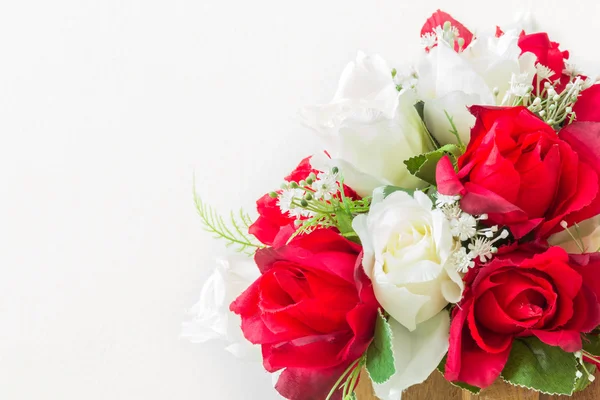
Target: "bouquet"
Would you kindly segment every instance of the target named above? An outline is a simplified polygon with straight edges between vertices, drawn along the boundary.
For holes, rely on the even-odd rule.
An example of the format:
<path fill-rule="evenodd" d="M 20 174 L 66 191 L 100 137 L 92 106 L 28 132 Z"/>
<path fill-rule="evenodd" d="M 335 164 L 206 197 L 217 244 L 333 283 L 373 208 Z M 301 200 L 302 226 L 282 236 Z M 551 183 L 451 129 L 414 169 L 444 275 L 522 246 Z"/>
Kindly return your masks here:
<path fill-rule="evenodd" d="M 543 32 L 531 33 L 519 25 L 475 34 L 445 12 L 436 11 L 421 28 L 422 55 L 415 64 L 391 67 L 379 56 L 359 53 L 343 72 L 332 102 L 301 109 L 301 117 L 323 140 L 323 151 L 302 160 L 277 189 L 258 199 L 256 220 L 242 211 L 225 221 L 197 196 L 195 201 L 205 227 L 253 258 L 239 256 L 222 262 L 203 294 L 195 320 L 186 325 L 186 335 L 200 341 L 225 335 L 232 339 L 230 324 L 251 344 L 260 346 L 263 367 L 275 376 L 275 388 L 286 400 L 353 399 L 358 379 L 370 379 L 380 399 L 399 399 L 403 390 L 424 381 L 437 368 L 450 383 L 475 393 L 499 380 L 545 393 L 571 395 L 592 383 L 600 355 L 600 85 L 569 62 L 569 54 Z M 243 354 L 245 346 L 232 340 L 229 350 Z"/>

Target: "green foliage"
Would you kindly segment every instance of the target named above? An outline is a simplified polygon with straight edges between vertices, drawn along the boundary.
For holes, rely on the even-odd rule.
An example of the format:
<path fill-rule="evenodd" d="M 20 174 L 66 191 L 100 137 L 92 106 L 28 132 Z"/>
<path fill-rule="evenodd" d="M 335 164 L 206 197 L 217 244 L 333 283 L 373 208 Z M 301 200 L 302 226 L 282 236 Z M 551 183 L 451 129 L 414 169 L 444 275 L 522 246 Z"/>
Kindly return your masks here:
<path fill-rule="evenodd" d="M 406 189 L 399 187 L 388 185 L 383 188 L 383 190 L 384 198 L 388 197 L 391 194 L 398 191 L 402 191 L 407 193 L 408 194 L 412 197 L 414 194 L 415 190 L 413 189 Z"/>
<path fill-rule="evenodd" d="M 450 133 L 451 133 L 456 137 L 459 149 L 463 152 L 464 152 L 465 146 L 463 143 L 459 133 L 453 120 L 453 118 L 445 109 L 444 112 L 451 126 Z"/>
<path fill-rule="evenodd" d="M 380 384 L 387 382 L 396 371 L 395 369 L 394 358 L 392 347 L 392 333 L 391 328 L 387 320 L 380 309 L 376 323 L 374 339 L 367 351 L 367 357 L 366 362 L 367 370 L 373 382 Z"/>
<path fill-rule="evenodd" d="M 502 379 L 514 385 L 530 388 L 548 394 L 558 394 L 571 395 L 575 389 L 577 372 L 579 363 L 574 354 L 565 352 L 561 348 L 545 344 L 535 337 L 528 337 L 515 340 L 513 344 L 509 359 L 502 372 Z"/>
<path fill-rule="evenodd" d="M 404 161 L 404 163 L 411 174 L 433 185 L 436 185 L 436 170 L 437 164 L 442 157 L 446 155 L 450 155 L 455 158 L 460 154 L 460 148 L 452 144 L 447 144 L 434 151 L 418 155 L 409 159 Z"/>
<path fill-rule="evenodd" d="M 581 372 L 581 377 L 577 378 L 575 385 L 574 392 L 582 391 L 588 387 L 592 382 L 588 378 L 588 374 L 593 375 L 596 370 L 596 366 L 590 363 L 584 362 L 583 366 L 580 364 L 578 367 L 579 372 Z"/>
<path fill-rule="evenodd" d="M 342 390 L 341 396 L 343 400 L 356 400 L 356 396 L 354 390 L 358 381 L 362 368 L 365 363 L 365 355 L 354 361 L 342 374 L 333 386 L 325 400 L 330 400 L 337 390 Z"/>
<path fill-rule="evenodd" d="M 481 388 L 476 387 L 462 382 L 450 382 L 452 385 L 461 389 L 466 390 L 476 395 L 480 393 L 481 389 Z M 437 368 L 442 374 L 445 374 L 445 369 L 447 358 L 447 356 L 445 356 L 440 363 Z"/>
<path fill-rule="evenodd" d="M 261 247 L 254 238 L 247 234 L 248 228 L 253 223 L 248 214 L 241 209 L 238 214 L 231 212 L 229 217 L 229 221 L 226 222 L 224 218 L 217 213 L 213 208 L 203 202 L 194 189 L 194 202 L 204 230 L 213 234 L 215 238 L 223 239 L 227 242 L 227 246 L 234 246 L 236 251 L 252 255 L 256 249 Z"/>

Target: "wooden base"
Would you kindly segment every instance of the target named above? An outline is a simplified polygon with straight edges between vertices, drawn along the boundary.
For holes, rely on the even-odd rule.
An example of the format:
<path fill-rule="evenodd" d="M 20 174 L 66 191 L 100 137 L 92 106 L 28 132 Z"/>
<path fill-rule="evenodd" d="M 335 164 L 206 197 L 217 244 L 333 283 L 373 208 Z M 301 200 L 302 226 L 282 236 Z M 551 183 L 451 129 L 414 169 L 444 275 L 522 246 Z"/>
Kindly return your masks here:
<path fill-rule="evenodd" d="M 402 400 L 545 400 L 558 399 L 565 400 L 569 399 L 576 400 L 600 400 L 600 383 L 596 382 L 592 383 L 585 391 L 578 393 L 571 397 L 563 396 L 552 396 L 512 386 L 499 380 L 493 385 L 486 389 L 479 395 L 475 395 L 451 385 L 445 380 L 439 372 L 435 371 L 425 383 L 411 387 L 402 396 Z M 356 392 L 358 400 L 379 400 L 373 393 L 373 390 L 369 379 L 361 379 Z"/>

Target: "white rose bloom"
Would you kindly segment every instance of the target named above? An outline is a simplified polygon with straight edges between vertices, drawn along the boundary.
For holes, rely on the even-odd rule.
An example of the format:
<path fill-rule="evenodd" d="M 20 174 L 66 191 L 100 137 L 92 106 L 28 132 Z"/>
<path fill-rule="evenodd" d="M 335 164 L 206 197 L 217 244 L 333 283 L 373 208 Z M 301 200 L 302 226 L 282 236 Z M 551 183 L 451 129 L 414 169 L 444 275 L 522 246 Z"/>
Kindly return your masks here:
<path fill-rule="evenodd" d="M 449 223 L 441 210 L 434 209 L 431 200 L 422 192 L 416 191 L 413 197 L 402 191 L 394 192 L 384 199 L 380 191 L 374 191 L 372 207 L 367 215 L 358 215 L 353 222 L 353 227 L 360 238 L 364 249 L 363 267 L 373 284 L 375 294 L 379 302 L 392 318 L 393 341 L 397 373 L 385 385 L 376 385 L 377 394 L 384 399 L 398 399 L 395 395 L 410 386 L 424 381 L 440 362 L 448 348 L 449 320 L 448 312 L 442 309 L 450 302 L 455 303 L 460 300 L 464 286 L 460 275 L 449 257 L 459 244 L 453 240 Z"/>
<path fill-rule="evenodd" d="M 533 81 L 536 70 L 534 65 L 537 58 L 531 53 L 522 54 L 518 44 L 518 31 L 510 31 L 498 38 L 491 34 L 481 34 L 463 51 L 458 53 L 446 43 L 442 41 L 428 53 L 424 54 L 417 68 L 419 79 L 416 87 L 418 98 L 424 101 L 424 116 L 427 127 L 440 144 L 457 143 L 455 136 L 450 133 L 451 125 L 444 111 L 451 115 L 463 143 L 468 144 L 471 130 L 476 118 L 470 114 L 467 107 L 475 104 L 482 105 L 500 105 L 510 87 L 511 80 L 514 75 L 529 83 Z"/>
<path fill-rule="evenodd" d="M 369 195 L 376 187 L 384 185 L 394 185 L 406 188 L 416 188 L 422 186 L 423 182 L 409 173 L 403 161 L 429 150 L 430 142 L 423 124 L 415 108 L 416 99 L 413 92 L 409 90 L 398 92 L 391 74 L 391 69 L 381 57 L 358 53 L 356 61 L 350 63 L 343 71 L 336 94 L 329 104 L 308 107 L 299 111 L 304 123 L 318 132 L 325 140 L 325 149 L 332 157 L 328 164 L 319 166 L 323 170 L 328 170 L 332 166 L 337 166 L 343 173 L 345 182 L 361 196 Z"/>
<path fill-rule="evenodd" d="M 229 305 L 234 300 L 259 277 L 260 273 L 252 258 L 241 255 L 232 255 L 224 259 L 218 259 L 213 272 L 207 280 L 202 288 L 199 301 L 192 308 L 189 313 L 193 315 L 193 320 L 183 323 L 182 336 L 194 343 L 201 343 L 215 339 L 223 340 L 229 344 L 225 349 L 238 357 L 254 360 L 261 361 L 260 347 L 252 344 L 245 339 L 240 328 L 241 318 L 229 311 Z"/>
<path fill-rule="evenodd" d="M 579 223 L 578 222 L 577 228 L 574 226 L 568 227 L 569 231 L 565 230 L 552 235 L 548 240 L 549 244 L 553 246 L 559 246 L 569 253 L 574 254 L 590 253 L 599 251 L 600 247 L 600 215 L 599 215 Z"/>

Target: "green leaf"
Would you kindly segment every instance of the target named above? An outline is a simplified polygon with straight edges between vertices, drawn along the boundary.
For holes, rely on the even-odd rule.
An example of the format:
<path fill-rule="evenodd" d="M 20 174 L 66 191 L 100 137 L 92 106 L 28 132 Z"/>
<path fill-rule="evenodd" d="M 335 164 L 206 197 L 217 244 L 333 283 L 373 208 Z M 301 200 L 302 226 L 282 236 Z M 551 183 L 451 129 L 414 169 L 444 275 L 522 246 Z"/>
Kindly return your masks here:
<path fill-rule="evenodd" d="M 438 162 L 444 155 L 449 154 L 457 157 L 460 153 L 459 148 L 453 144 L 447 144 L 434 151 L 418 155 L 409 159 L 404 161 L 404 163 L 411 174 L 431 184 L 436 185 L 436 167 Z"/>
<path fill-rule="evenodd" d="M 448 382 L 453 385 L 457 387 L 468 391 L 474 394 L 479 394 L 481 390 L 482 389 L 465 383 L 463 382 Z M 448 356 L 444 356 L 443 360 L 440 363 L 437 368 L 442 374 L 443 376 L 445 373 L 445 368 L 447 357 Z"/>
<path fill-rule="evenodd" d="M 583 349 L 589 353 L 595 356 L 600 356 L 600 336 L 596 334 L 597 335 L 591 334 L 586 334 L 582 339 L 583 345 Z"/>
<path fill-rule="evenodd" d="M 522 386 L 548 394 L 558 394 L 571 395 L 575 387 L 578 362 L 574 354 L 565 352 L 561 348 L 545 344 L 535 337 L 528 337 L 514 341 L 508 361 L 502 372 L 502 378 L 513 385 Z"/>
<path fill-rule="evenodd" d="M 581 365 L 578 366 L 578 370 L 582 373 L 582 377 L 578 378 L 575 384 L 574 392 L 582 391 L 588 387 L 592 382 L 588 378 L 588 374 L 593 375 L 596 370 L 596 366 L 590 363 L 584 362 L 585 368 L 587 371 L 587 373 Z"/>
<path fill-rule="evenodd" d="M 336 217 L 336 226 L 339 230 L 342 235 L 349 235 L 355 232 L 352 227 L 352 220 L 353 220 L 352 216 L 341 210 L 336 213 L 335 219 Z"/>
<path fill-rule="evenodd" d="M 424 122 L 425 121 L 424 116 L 424 102 L 422 101 L 418 101 L 414 106 L 421 120 L 422 121 Z"/>
<path fill-rule="evenodd" d="M 415 190 L 413 189 L 406 189 L 394 186 L 388 185 L 383 188 L 383 190 L 384 198 L 389 196 L 391 194 L 398 191 L 402 191 L 407 193 L 412 197 L 414 194 Z"/>
<path fill-rule="evenodd" d="M 375 335 L 373 341 L 367 350 L 367 354 L 366 367 L 373 382 L 380 384 L 384 383 L 389 380 L 391 376 L 395 373 L 394 357 L 392 347 L 392 333 L 391 328 L 380 308 L 376 323 L 375 330 Z"/>

